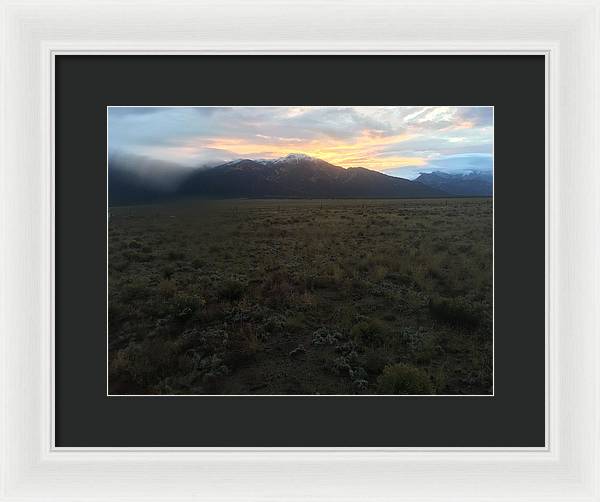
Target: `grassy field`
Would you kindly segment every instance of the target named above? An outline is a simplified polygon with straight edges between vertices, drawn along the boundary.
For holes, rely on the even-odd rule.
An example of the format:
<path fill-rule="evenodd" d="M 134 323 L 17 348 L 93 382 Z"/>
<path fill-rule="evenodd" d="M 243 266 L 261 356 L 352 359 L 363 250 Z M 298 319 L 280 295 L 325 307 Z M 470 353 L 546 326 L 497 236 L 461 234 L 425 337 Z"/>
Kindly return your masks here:
<path fill-rule="evenodd" d="M 185 204 L 110 208 L 109 235 L 109 393 L 114 394 L 484 394 L 492 393 L 493 340 L 492 329 L 492 199 L 424 199 L 420 200 L 243 200 L 201 201 Z"/>

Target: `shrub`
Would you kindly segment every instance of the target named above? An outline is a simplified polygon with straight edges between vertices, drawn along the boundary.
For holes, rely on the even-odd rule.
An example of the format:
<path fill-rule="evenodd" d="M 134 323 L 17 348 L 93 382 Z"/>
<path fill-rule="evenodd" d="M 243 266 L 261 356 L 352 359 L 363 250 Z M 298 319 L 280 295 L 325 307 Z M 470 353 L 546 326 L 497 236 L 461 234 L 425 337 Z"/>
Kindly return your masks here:
<path fill-rule="evenodd" d="M 226 349 L 229 343 L 229 337 L 227 332 L 218 328 L 208 328 L 203 330 L 191 329 L 184 331 L 181 335 L 180 339 L 183 347 L 189 348 L 193 348 L 192 352 L 197 355 L 205 356 L 220 352 Z"/>
<path fill-rule="evenodd" d="M 371 271 L 371 278 L 375 281 L 379 281 L 383 280 L 386 276 L 388 272 L 387 268 L 381 265 L 376 265 Z"/>
<path fill-rule="evenodd" d="M 231 301 L 239 300 L 242 296 L 244 292 L 244 285 L 240 282 L 234 279 L 230 279 L 225 281 L 220 287 L 218 291 L 218 297 L 221 299 L 225 299 Z"/>
<path fill-rule="evenodd" d="M 126 284 L 122 286 L 121 295 L 121 302 L 125 303 L 129 303 L 129 302 L 147 298 L 149 295 L 149 291 L 146 284 L 140 280 L 136 279 L 130 283 Z"/>
<path fill-rule="evenodd" d="M 171 279 L 175 271 L 175 269 L 171 266 L 167 266 L 162 269 L 162 277 L 166 279 Z"/>
<path fill-rule="evenodd" d="M 282 307 L 288 303 L 293 292 L 292 282 L 290 277 L 286 274 L 279 271 L 275 271 L 267 276 L 262 285 L 261 290 L 262 295 L 268 305 Z"/>
<path fill-rule="evenodd" d="M 410 271 L 406 271 L 404 272 L 390 272 L 386 274 L 385 279 L 395 284 L 400 285 L 410 285 L 414 284 L 414 280 L 410 274 Z"/>
<path fill-rule="evenodd" d="M 174 312 L 177 316 L 181 318 L 185 318 L 190 316 L 195 313 L 198 308 L 202 305 L 202 299 L 199 297 L 191 295 L 179 294 L 174 297 L 173 302 Z"/>
<path fill-rule="evenodd" d="M 313 332 L 312 337 L 312 345 L 333 345 L 337 343 L 342 337 L 340 333 L 334 330 L 329 329 L 325 327 L 321 327 Z"/>
<path fill-rule="evenodd" d="M 415 353 L 415 358 L 418 363 L 428 363 L 432 361 L 436 355 L 443 354 L 443 349 L 436 341 L 431 335 L 427 337 L 423 338 L 419 348 Z"/>
<path fill-rule="evenodd" d="M 116 357 L 111 362 L 112 366 L 111 370 L 115 373 L 127 373 L 131 380 L 144 387 L 171 374 L 176 368 L 177 361 L 181 345 L 176 341 L 159 340 L 153 337 L 152 339 L 147 339 L 139 343 L 131 344 L 125 349 L 118 352 Z"/>
<path fill-rule="evenodd" d="M 296 303 L 299 309 L 305 310 L 315 305 L 316 301 L 315 296 L 308 291 L 306 291 L 298 295 L 297 294 Z"/>
<path fill-rule="evenodd" d="M 368 387 L 368 381 L 363 379 L 355 379 L 352 384 L 355 391 L 355 392 L 359 393 L 363 393 L 367 391 Z"/>
<path fill-rule="evenodd" d="M 436 393 L 440 394 L 444 392 L 446 387 L 447 381 L 446 375 L 444 367 L 438 367 L 433 374 L 432 378 L 436 391 Z"/>
<path fill-rule="evenodd" d="M 212 394 L 216 393 L 222 381 L 223 377 L 228 375 L 230 370 L 223 362 L 223 360 L 217 355 L 212 355 L 201 360 L 198 364 L 198 373 L 203 374 L 202 379 L 202 393 Z"/>
<path fill-rule="evenodd" d="M 183 260 L 185 257 L 185 253 L 184 253 L 180 251 L 169 251 L 166 255 L 167 259 L 172 261 L 176 261 Z"/>
<path fill-rule="evenodd" d="M 174 281 L 167 279 L 165 279 L 160 281 L 159 286 L 159 291 L 162 296 L 166 297 L 170 297 L 174 295 L 177 289 L 176 285 Z"/>
<path fill-rule="evenodd" d="M 129 242 L 128 247 L 132 249 L 138 249 L 142 248 L 142 244 L 138 241 L 137 240 L 133 240 Z"/>
<path fill-rule="evenodd" d="M 286 318 L 278 314 L 273 314 L 268 317 L 264 323 L 263 328 L 266 332 L 271 333 L 277 333 L 282 331 L 286 324 Z"/>
<path fill-rule="evenodd" d="M 479 324 L 481 320 L 481 315 L 480 310 L 477 305 L 470 303 L 463 298 L 447 298 L 440 297 L 429 299 L 428 308 L 433 318 L 454 325 L 460 325 L 473 327 Z"/>
<path fill-rule="evenodd" d="M 141 253 L 137 251 L 125 251 L 121 254 L 123 258 L 130 262 L 139 262 L 137 263 L 147 262 L 151 261 L 154 257 L 150 254 Z"/>
<path fill-rule="evenodd" d="M 368 345 L 378 344 L 382 342 L 384 335 L 384 329 L 381 323 L 375 320 L 364 320 L 354 325 L 351 331 L 352 338 L 357 342 L 362 342 Z"/>
<path fill-rule="evenodd" d="M 342 375 L 348 375 L 352 369 L 351 363 L 349 362 L 347 357 L 343 356 L 339 356 L 335 358 L 329 367 L 334 370 L 335 373 Z"/>
<path fill-rule="evenodd" d="M 231 333 L 228 343 L 228 349 L 225 355 L 227 365 L 234 369 L 253 360 L 262 347 L 260 334 L 252 324 L 246 324 L 237 331 Z"/>
<path fill-rule="evenodd" d="M 432 393 L 432 388 L 430 380 L 426 372 L 419 368 L 402 363 L 393 365 L 389 365 L 385 367 L 382 373 L 377 380 L 378 392 L 382 394 L 428 394 Z"/>
<path fill-rule="evenodd" d="M 385 367 L 389 364 L 390 358 L 383 351 L 374 349 L 369 349 L 365 352 L 364 359 L 364 366 L 368 373 L 373 375 L 377 375 L 381 373 Z"/>
<path fill-rule="evenodd" d="M 305 321 L 304 317 L 302 313 L 298 313 L 298 314 L 290 316 L 286 318 L 284 327 L 287 332 L 295 333 L 302 331 L 305 327 Z"/>
<path fill-rule="evenodd" d="M 130 264 L 129 260 L 122 256 L 113 259 L 111 256 L 109 263 L 110 269 L 120 273 L 124 272 L 128 269 Z"/>
<path fill-rule="evenodd" d="M 311 291 L 318 290 L 331 289 L 336 287 L 337 283 L 335 277 L 331 276 L 323 275 L 309 275 L 305 277 L 305 284 L 307 289 Z"/>

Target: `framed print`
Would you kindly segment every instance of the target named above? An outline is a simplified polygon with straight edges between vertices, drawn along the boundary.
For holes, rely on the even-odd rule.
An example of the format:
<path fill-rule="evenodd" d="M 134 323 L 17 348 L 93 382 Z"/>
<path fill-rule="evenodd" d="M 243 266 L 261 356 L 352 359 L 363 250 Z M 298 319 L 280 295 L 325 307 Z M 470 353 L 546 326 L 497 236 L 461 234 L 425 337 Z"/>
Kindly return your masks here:
<path fill-rule="evenodd" d="M 543 247 L 544 119 L 545 59 L 540 56 L 260 56 L 109 56 L 55 55 L 57 226 L 61 226 L 57 242 L 56 315 L 55 446 L 272 447 L 545 447 L 545 348 Z M 445 89 L 445 105 L 395 105 L 399 91 L 411 103 L 421 103 L 437 92 L 434 75 L 451 67 L 465 76 Z M 515 188 L 509 173 L 500 171 L 516 148 L 520 153 L 520 185 Z M 381 75 L 377 83 L 369 78 L 341 93 L 339 89 L 351 75 Z M 139 88 L 154 75 L 165 75 L 150 95 L 139 97 Z M 126 413 L 132 424 L 106 430 L 102 425 Z M 423 425 L 442 413 L 448 421 L 435 432 Z M 240 90 L 235 78 L 252 70 L 258 74 Z M 530 335 L 508 327 L 516 312 Z M 98 152 L 94 168 L 80 169 L 89 152 Z M 529 112 L 517 125 L 507 120 L 523 107 Z M 248 426 L 227 425 L 236 416 L 245 416 Z M 420 78 L 401 82 L 402 73 L 420 72 Z M 110 89 L 110 81 L 118 70 L 121 79 L 118 88 Z M 513 290 L 526 272 L 533 279 Z M 82 322 L 89 326 L 85 338 L 78 333 Z M 178 425 L 150 432 L 174 419 Z M 323 77 L 318 85 L 300 75 Z M 506 356 L 518 344 L 521 357 Z M 277 71 L 284 73 L 275 81 L 267 77 Z M 86 289 L 96 300 L 75 293 Z M 497 364 L 498 354 L 512 364 Z M 400 415 L 406 427 L 396 427 Z"/>
<path fill-rule="evenodd" d="M 2 174 L 3 233 L 1 313 L 2 349 L 0 499 L 13 500 L 98 499 L 355 500 L 374 499 L 599 500 L 598 323 L 598 195 L 599 37 L 600 6 L 597 1 L 515 4 L 381 3 L 371 6 L 330 1 L 313 4 L 260 2 L 136 3 L 2 3 Z"/>

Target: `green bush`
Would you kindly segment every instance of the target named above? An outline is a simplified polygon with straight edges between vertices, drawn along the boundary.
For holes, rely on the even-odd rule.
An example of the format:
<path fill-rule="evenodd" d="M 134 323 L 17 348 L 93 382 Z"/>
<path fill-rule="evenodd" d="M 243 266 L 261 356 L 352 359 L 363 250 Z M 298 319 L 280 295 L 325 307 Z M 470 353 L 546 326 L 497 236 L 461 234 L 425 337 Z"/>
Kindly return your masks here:
<path fill-rule="evenodd" d="M 176 368 L 177 357 L 181 348 L 180 342 L 176 341 L 153 339 L 147 339 L 141 342 L 131 344 L 125 349 L 120 351 L 112 358 L 109 369 L 113 376 L 130 379 L 138 385 L 147 386 L 173 373 Z"/>
<path fill-rule="evenodd" d="M 481 312 L 479 306 L 471 303 L 463 298 L 448 298 L 438 297 L 429 299 L 428 308 L 433 318 L 453 325 L 460 325 L 473 327 L 478 325 L 481 320 Z"/>
<path fill-rule="evenodd" d="M 383 351 L 379 349 L 367 349 L 363 357 L 364 360 L 363 365 L 367 372 L 372 375 L 376 375 L 380 374 L 383 370 L 390 362 L 390 356 Z"/>
<path fill-rule="evenodd" d="M 432 388 L 430 380 L 426 372 L 419 368 L 402 363 L 386 366 L 377 381 L 378 388 L 378 392 L 382 394 L 432 394 Z"/>
<path fill-rule="evenodd" d="M 185 294 L 178 294 L 172 299 L 174 314 L 181 318 L 186 318 L 192 316 L 201 305 L 203 301 L 198 297 L 193 295 Z"/>
<path fill-rule="evenodd" d="M 357 343 L 361 342 L 367 345 L 376 345 L 381 343 L 384 337 L 384 328 L 382 324 L 375 320 L 365 320 L 359 322 L 352 327 L 351 332 L 351 336 Z"/>
<path fill-rule="evenodd" d="M 224 299 L 231 301 L 239 300 L 242 296 L 244 292 L 244 284 L 234 279 L 230 279 L 225 281 L 220 287 L 218 293 L 219 298 Z"/>

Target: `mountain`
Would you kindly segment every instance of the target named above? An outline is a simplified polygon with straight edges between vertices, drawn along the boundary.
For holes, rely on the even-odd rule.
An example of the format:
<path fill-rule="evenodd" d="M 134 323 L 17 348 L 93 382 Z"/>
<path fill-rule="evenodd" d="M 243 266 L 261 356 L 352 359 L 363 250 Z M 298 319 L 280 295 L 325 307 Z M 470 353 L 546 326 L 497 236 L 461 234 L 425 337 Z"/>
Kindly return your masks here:
<path fill-rule="evenodd" d="M 467 173 L 451 174 L 443 172 L 422 173 L 414 181 L 435 189 L 441 190 L 449 194 L 459 196 L 493 196 L 493 174 L 489 171 L 474 171 Z"/>
<path fill-rule="evenodd" d="M 178 193 L 184 196 L 241 197 L 398 197 L 410 198 L 446 196 L 444 192 L 420 183 L 390 176 L 364 168 L 343 168 L 303 154 L 291 154 L 276 160 L 261 160 L 241 159 L 229 162 L 213 168 L 195 171 L 181 182 Z"/>

